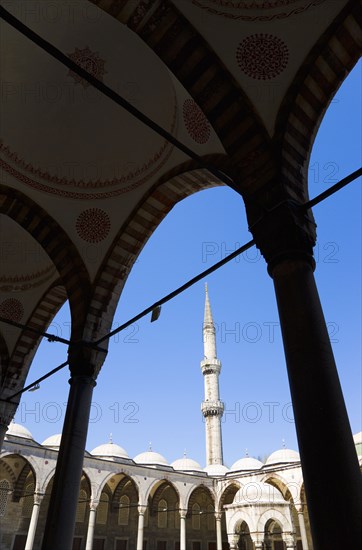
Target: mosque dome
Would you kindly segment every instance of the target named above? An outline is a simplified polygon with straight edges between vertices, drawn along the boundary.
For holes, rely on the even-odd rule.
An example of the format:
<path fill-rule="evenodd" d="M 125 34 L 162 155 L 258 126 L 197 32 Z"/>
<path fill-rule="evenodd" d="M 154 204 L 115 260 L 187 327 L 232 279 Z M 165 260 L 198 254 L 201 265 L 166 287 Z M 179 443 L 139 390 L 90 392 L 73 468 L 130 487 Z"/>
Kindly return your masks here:
<path fill-rule="evenodd" d="M 255 503 L 255 504 L 266 503 L 281 503 L 286 504 L 286 502 L 279 490 L 269 484 L 256 481 L 252 481 L 242 486 L 237 492 L 234 498 L 233 504 L 247 504 L 249 505 Z"/>
<path fill-rule="evenodd" d="M 93 456 L 111 459 L 114 458 L 129 458 L 128 453 L 120 446 L 112 442 L 110 442 L 105 444 L 98 446 L 91 451 L 91 455 Z"/>
<path fill-rule="evenodd" d="M 43 446 L 54 449 L 59 449 L 61 441 L 62 434 L 56 434 L 49 437 L 45 440 L 43 441 L 42 446 Z"/>
<path fill-rule="evenodd" d="M 148 465 L 164 465 L 168 466 L 168 462 L 166 460 L 162 455 L 151 450 L 138 454 L 135 458 L 134 456 L 134 460 L 137 464 Z"/>
<path fill-rule="evenodd" d="M 175 470 L 186 471 L 202 471 L 201 467 L 196 461 L 184 456 L 184 457 L 178 459 L 171 463 L 171 465 Z"/>
<path fill-rule="evenodd" d="M 11 422 L 8 429 L 6 433 L 6 437 L 9 436 L 16 437 L 33 440 L 33 437 L 31 433 L 28 429 L 21 425 L 14 422 Z"/>
<path fill-rule="evenodd" d="M 274 464 L 283 463 L 298 462 L 300 461 L 300 457 L 298 452 L 287 448 L 283 448 L 272 453 L 268 458 L 265 465 L 270 465 Z"/>
<path fill-rule="evenodd" d="M 204 470 L 209 476 L 223 476 L 229 471 L 227 467 L 223 465 L 219 464 L 212 464 L 205 467 Z"/>
<path fill-rule="evenodd" d="M 238 460 L 231 466 L 230 471 L 239 471 L 244 470 L 242 471 L 258 470 L 264 466 L 264 464 L 260 461 L 254 458 L 250 457 L 244 457 Z"/>

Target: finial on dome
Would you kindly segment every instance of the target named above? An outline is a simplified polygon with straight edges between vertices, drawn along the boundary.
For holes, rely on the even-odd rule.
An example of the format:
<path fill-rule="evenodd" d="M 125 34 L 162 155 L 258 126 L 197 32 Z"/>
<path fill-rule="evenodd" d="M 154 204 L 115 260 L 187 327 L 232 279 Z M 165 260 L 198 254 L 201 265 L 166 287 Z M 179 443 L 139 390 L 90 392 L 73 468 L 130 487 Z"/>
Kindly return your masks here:
<path fill-rule="evenodd" d="M 150 440 L 149 445 L 149 451 L 153 452 L 152 451 L 152 443 Z"/>
<path fill-rule="evenodd" d="M 110 433 L 109 438 L 109 443 L 112 444 L 113 444 L 113 440 L 112 433 Z"/>
<path fill-rule="evenodd" d="M 282 446 L 284 450 L 286 447 L 285 440 L 283 437 L 282 442 Z"/>
<path fill-rule="evenodd" d="M 245 450 L 245 456 L 248 457 L 249 457 L 249 453 L 247 447 Z"/>
<path fill-rule="evenodd" d="M 184 449 L 184 453 L 183 454 L 184 458 L 187 458 L 187 454 L 186 449 Z"/>

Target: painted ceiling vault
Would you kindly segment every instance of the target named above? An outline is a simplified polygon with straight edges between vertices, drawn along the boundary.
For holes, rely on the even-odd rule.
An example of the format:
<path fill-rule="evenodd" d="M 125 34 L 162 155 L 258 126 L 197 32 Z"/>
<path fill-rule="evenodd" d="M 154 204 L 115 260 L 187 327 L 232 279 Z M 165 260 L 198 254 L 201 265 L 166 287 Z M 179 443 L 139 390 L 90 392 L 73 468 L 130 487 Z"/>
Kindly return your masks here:
<path fill-rule="evenodd" d="M 233 179 L 233 186 L 256 211 L 287 196 L 302 202 L 308 197 L 306 167 L 318 125 L 332 97 L 360 56 L 361 39 L 359 2 L 343 0 L 96 0 L 88 1 L 15 0 L 0 2 L 8 11 L 200 156 L 206 164 L 213 165 Z M 187 156 L 5 22 L 1 26 L 1 85 L 0 304 L 0 316 L 44 330 L 65 300 L 69 299 L 75 340 L 97 338 L 108 329 L 128 273 L 149 236 L 176 203 L 194 192 L 225 183 Z M 3 397 L 22 387 L 39 339 L 26 331 L 0 324 L 0 348 Z"/>

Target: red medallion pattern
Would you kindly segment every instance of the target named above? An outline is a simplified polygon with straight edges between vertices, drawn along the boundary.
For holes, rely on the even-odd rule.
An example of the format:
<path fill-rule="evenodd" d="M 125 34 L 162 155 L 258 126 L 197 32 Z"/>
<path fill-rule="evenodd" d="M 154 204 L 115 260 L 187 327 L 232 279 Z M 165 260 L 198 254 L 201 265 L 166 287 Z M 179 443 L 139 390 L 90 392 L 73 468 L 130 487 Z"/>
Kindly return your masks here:
<path fill-rule="evenodd" d="M 74 52 L 68 55 L 70 59 L 93 76 L 102 82 L 104 76 L 107 72 L 104 67 L 106 61 L 99 57 L 98 52 L 92 52 L 88 46 L 83 49 L 76 48 Z M 81 84 L 85 88 L 91 85 L 89 83 L 74 72 L 70 70 L 68 73 L 74 80 L 76 84 Z"/>
<path fill-rule="evenodd" d="M 18 299 L 12 298 L 8 298 L 3 301 L 0 305 L 0 316 L 5 318 L 16 322 L 20 322 L 24 314 L 24 309 L 22 303 Z"/>
<path fill-rule="evenodd" d="M 188 99 L 184 101 L 183 108 L 183 116 L 185 125 L 188 132 L 192 139 L 196 142 L 200 144 L 204 144 L 209 140 L 211 132 L 210 124 L 209 123 L 201 109 L 198 106 L 192 99 Z"/>
<path fill-rule="evenodd" d="M 268 34 L 254 34 L 247 37 L 239 44 L 236 54 L 237 63 L 244 74 L 254 79 L 263 80 L 273 79 L 283 72 L 287 65 L 289 56 L 288 48 L 284 42 L 278 37 Z"/>
<path fill-rule="evenodd" d="M 264 23 L 269 21 L 286 19 L 292 16 L 297 16 L 312 8 L 317 7 L 328 0 L 314 0 L 307 2 L 303 2 L 300 0 L 258 0 L 248 1 L 226 0 L 192 0 L 192 3 L 199 8 L 204 10 L 212 15 L 221 16 L 235 21 L 260 22 Z"/>
<path fill-rule="evenodd" d="M 111 226 L 110 218 L 106 212 L 98 208 L 91 208 L 82 212 L 78 217 L 76 223 L 76 229 L 80 238 L 89 243 L 97 243 L 102 241 L 108 236 Z"/>

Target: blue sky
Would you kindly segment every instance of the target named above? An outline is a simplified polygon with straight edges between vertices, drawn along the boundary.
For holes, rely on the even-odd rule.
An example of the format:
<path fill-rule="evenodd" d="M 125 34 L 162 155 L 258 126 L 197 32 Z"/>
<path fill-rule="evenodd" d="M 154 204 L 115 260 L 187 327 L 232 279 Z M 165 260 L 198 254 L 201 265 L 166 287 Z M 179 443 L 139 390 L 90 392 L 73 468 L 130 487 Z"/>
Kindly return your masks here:
<path fill-rule="evenodd" d="M 205 465 L 205 439 L 200 407 L 203 396 L 203 381 L 199 363 L 203 356 L 202 326 L 204 302 L 204 280 L 162 307 L 160 319 L 154 323 L 145 318 L 111 340 L 109 353 L 95 388 L 87 446 L 87 451 L 108 440 L 111 432 L 114 442 L 124 447 L 131 457 L 147 449 L 150 444 L 170 462 L 182 456 L 185 449 L 188 455 Z M 283 439 L 288 448 L 298 449 L 273 286 L 264 261 L 255 247 L 207 278 L 217 334 L 218 355 L 223 365 L 220 381 L 221 397 L 225 403 L 226 413 L 222 424 L 225 464 L 229 466 L 248 451 L 249 455 L 263 458 L 283 445 Z M 242 198 L 227 187 L 201 192 L 183 201 L 174 208 L 150 239 L 130 274 L 115 317 L 114 327 L 125 321 L 250 239 Z M 357 181 L 314 208 L 318 234 L 316 279 L 329 330 L 353 432 L 361 431 L 361 181 Z M 361 165 L 361 62 L 353 71 L 335 97 L 323 121 L 314 146 L 309 171 L 310 197 L 315 196 Z M 43 383 L 38 391 L 24 393 L 15 419 L 29 428 L 37 442 L 61 431 L 68 391 L 69 372 L 65 369 Z M 29 383 L 66 359 L 66 348 L 59 344 L 42 342 L 27 378 Z M 69 337 L 69 310 L 65 304 L 48 330 Z"/>

